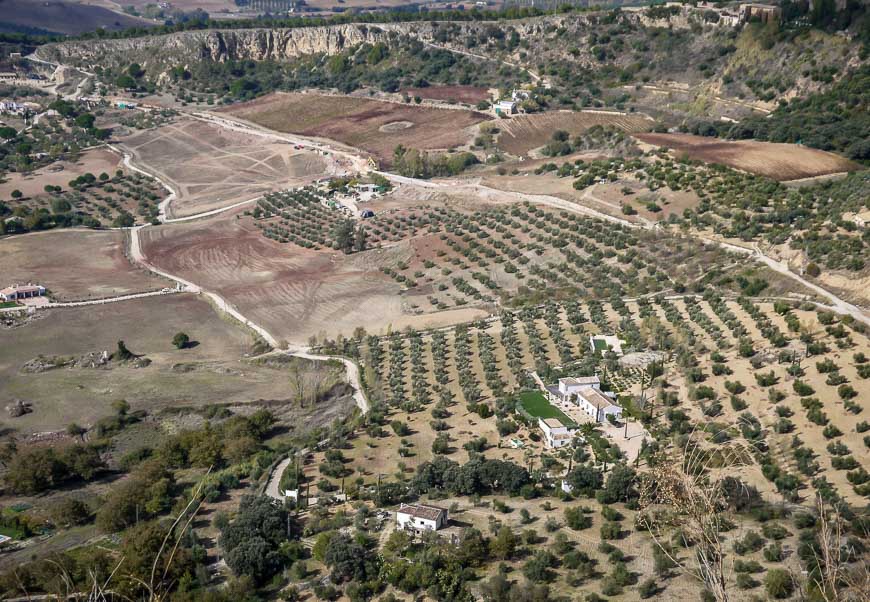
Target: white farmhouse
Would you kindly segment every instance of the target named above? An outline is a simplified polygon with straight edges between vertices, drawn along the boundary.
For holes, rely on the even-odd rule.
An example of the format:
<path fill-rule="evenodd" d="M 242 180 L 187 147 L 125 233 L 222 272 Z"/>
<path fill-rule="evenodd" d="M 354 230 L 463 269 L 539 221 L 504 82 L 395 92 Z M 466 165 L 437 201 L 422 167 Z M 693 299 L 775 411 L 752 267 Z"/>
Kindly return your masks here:
<path fill-rule="evenodd" d="M 607 396 L 601 393 L 599 390 L 590 387 L 580 390 L 576 395 L 574 401 L 585 413 L 594 418 L 596 422 L 602 422 L 606 420 L 608 415 L 613 416 L 614 419 L 620 419 L 622 415 L 622 407 L 616 404 Z"/>
<path fill-rule="evenodd" d="M 33 284 L 21 285 L 14 284 L 6 288 L 0 290 L 0 301 L 7 302 L 12 302 L 35 297 L 39 297 L 45 295 L 46 291 L 45 287 Z"/>
<path fill-rule="evenodd" d="M 582 377 L 574 377 L 560 378 L 557 386 L 547 386 L 547 390 L 551 401 L 571 401 L 573 396 L 577 394 L 580 390 L 590 388 L 600 390 L 600 380 L 598 376 L 584 376 Z"/>
<path fill-rule="evenodd" d="M 510 100 L 501 100 L 496 103 L 494 108 L 497 115 L 511 115 L 517 112 L 517 102 Z"/>
<path fill-rule="evenodd" d="M 418 534 L 427 531 L 437 531 L 445 526 L 448 521 L 448 511 L 443 508 L 421 504 L 404 504 L 404 502 L 396 512 L 396 520 L 397 528 L 401 530 L 410 531 Z"/>
<path fill-rule="evenodd" d="M 544 433 L 545 439 L 549 448 L 558 448 L 569 444 L 573 436 L 572 430 L 567 427 L 559 420 L 555 418 L 539 418 L 539 426 Z"/>

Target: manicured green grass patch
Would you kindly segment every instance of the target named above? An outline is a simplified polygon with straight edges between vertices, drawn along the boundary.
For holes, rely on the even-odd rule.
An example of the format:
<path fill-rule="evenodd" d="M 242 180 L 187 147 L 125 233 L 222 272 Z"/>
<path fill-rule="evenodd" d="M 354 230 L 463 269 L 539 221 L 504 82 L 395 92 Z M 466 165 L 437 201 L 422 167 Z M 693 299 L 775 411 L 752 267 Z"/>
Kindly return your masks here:
<path fill-rule="evenodd" d="M 608 347 L 607 343 L 601 339 L 593 339 L 594 348 L 596 352 L 603 352 L 607 351 Z"/>
<path fill-rule="evenodd" d="M 556 418 L 562 422 L 565 426 L 576 426 L 576 423 L 560 410 L 551 404 L 540 391 L 525 391 L 520 394 L 520 400 L 523 407 L 529 414 L 537 418 Z"/>
<path fill-rule="evenodd" d="M 15 307 L 18 305 L 17 302 L 12 301 L 10 302 L 0 302 L 0 309 Z"/>
<path fill-rule="evenodd" d="M 14 540 L 22 540 L 27 537 L 27 533 L 22 529 L 16 527 L 6 526 L 0 526 L 0 535 L 7 536 Z"/>

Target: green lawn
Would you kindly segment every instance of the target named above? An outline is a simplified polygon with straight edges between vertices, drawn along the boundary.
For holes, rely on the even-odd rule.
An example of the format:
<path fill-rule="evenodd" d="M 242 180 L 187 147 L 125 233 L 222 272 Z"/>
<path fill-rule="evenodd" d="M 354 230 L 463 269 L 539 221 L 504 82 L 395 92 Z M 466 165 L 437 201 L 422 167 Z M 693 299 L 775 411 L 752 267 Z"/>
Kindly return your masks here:
<path fill-rule="evenodd" d="M 593 339 L 594 348 L 596 352 L 603 352 L 607 351 L 608 347 L 607 343 L 603 340 L 599 339 Z"/>
<path fill-rule="evenodd" d="M 0 308 L 10 308 L 18 306 L 17 302 L 12 301 L 10 302 L 0 302 Z"/>
<path fill-rule="evenodd" d="M 523 407 L 529 414 L 537 418 L 557 418 L 566 426 L 576 426 L 576 423 L 560 410 L 551 404 L 540 391 L 525 391 L 520 394 L 520 400 Z"/>

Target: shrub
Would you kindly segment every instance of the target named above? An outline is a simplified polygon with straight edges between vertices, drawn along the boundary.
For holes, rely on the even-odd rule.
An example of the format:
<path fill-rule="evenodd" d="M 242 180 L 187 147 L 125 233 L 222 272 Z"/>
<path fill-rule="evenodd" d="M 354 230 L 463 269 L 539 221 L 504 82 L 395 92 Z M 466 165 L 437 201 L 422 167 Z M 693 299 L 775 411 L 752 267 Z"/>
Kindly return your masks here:
<path fill-rule="evenodd" d="M 792 577 L 789 572 L 783 569 L 770 569 L 764 579 L 765 590 L 770 597 L 777 599 L 782 599 L 790 597 L 794 591 L 794 583 Z"/>
<path fill-rule="evenodd" d="M 645 599 L 650 598 L 654 596 L 658 593 L 658 588 L 657 584 L 655 580 L 650 578 L 640 584 L 638 588 L 638 593 L 641 599 Z"/>

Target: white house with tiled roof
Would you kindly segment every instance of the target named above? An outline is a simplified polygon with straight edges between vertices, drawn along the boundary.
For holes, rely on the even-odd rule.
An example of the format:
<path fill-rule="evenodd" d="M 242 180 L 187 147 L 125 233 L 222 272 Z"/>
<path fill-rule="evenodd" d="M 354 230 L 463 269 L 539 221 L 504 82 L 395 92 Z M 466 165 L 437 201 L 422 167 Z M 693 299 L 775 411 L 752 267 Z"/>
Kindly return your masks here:
<path fill-rule="evenodd" d="M 420 504 L 406 504 L 402 503 L 396 514 L 397 529 L 419 533 L 426 531 L 436 531 L 446 526 L 449 517 L 446 509 L 435 506 Z"/>
<path fill-rule="evenodd" d="M 573 400 L 585 413 L 594 418 L 596 422 L 602 422 L 606 420 L 608 415 L 618 420 L 622 417 L 622 407 L 618 405 L 609 397 L 601 393 L 598 389 L 586 388 L 577 392 Z"/>
<path fill-rule="evenodd" d="M 600 390 L 600 381 L 599 376 L 568 377 L 559 379 L 556 386 L 546 386 L 551 401 L 570 401 L 573 395 L 576 395 L 580 390 L 590 388 Z"/>
<path fill-rule="evenodd" d="M 37 297 L 45 295 L 46 291 L 45 287 L 38 285 L 29 284 L 25 285 L 15 285 L 0 289 L 0 301 L 7 302 L 17 301 L 23 299 Z"/>

